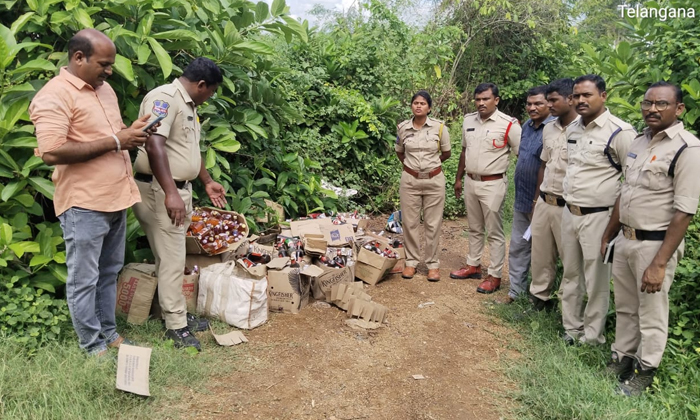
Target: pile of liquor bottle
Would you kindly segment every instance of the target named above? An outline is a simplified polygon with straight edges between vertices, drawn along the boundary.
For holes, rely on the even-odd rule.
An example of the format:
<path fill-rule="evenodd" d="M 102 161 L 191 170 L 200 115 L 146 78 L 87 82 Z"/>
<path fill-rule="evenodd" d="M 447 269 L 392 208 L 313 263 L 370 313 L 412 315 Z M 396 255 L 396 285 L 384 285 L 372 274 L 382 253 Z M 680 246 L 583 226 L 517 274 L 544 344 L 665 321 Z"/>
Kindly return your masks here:
<path fill-rule="evenodd" d="M 267 254 L 258 253 L 252 251 L 252 246 L 250 246 L 248 252 L 245 257 L 242 258 L 242 261 L 245 266 L 249 268 L 263 264 L 268 264 L 271 260 L 271 256 Z"/>
<path fill-rule="evenodd" d="M 353 255 L 352 248 L 334 248 L 332 247 L 327 249 L 326 255 L 319 257 L 319 262 L 324 265 L 331 268 L 343 268 L 354 265 Z"/>
<path fill-rule="evenodd" d="M 291 267 L 299 267 L 299 263 L 305 255 L 301 238 L 297 237 L 289 237 L 278 235 L 276 243 L 274 247 L 278 257 L 289 257 L 290 259 Z"/>
<path fill-rule="evenodd" d="M 382 256 L 382 257 L 389 258 L 398 259 L 398 253 L 391 248 L 380 242 L 375 240 L 371 240 L 363 245 L 363 248 L 370 251 Z"/>
<path fill-rule="evenodd" d="M 242 217 L 236 214 L 224 213 L 215 210 L 199 209 L 195 209 L 192 216 L 192 221 L 187 232 L 188 236 L 195 237 L 206 252 L 211 254 L 215 254 L 227 249 L 229 245 L 247 238 L 248 229 Z"/>

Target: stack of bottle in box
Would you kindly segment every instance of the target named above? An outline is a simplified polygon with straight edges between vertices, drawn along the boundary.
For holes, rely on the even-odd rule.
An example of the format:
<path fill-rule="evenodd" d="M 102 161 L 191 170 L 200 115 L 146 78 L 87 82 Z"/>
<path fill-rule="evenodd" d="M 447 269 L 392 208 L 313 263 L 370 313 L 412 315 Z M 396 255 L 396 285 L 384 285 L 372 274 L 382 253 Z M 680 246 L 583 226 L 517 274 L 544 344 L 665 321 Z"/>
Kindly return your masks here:
<path fill-rule="evenodd" d="M 204 251 L 210 254 L 216 254 L 228 248 L 229 245 L 240 241 L 246 238 L 248 232 L 246 223 L 244 218 L 234 213 L 228 212 L 221 212 L 214 210 L 202 209 L 198 208 L 193 212 L 192 221 L 187 232 L 187 236 L 191 236 L 196 238 Z"/>

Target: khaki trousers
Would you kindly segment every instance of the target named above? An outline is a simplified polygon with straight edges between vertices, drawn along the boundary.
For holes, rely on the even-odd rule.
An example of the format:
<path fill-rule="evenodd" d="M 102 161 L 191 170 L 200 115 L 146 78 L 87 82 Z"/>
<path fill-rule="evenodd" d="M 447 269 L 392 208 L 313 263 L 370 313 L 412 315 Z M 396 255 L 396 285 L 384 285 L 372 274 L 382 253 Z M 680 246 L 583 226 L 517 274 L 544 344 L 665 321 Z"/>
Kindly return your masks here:
<path fill-rule="evenodd" d="M 183 227 L 177 227 L 173 225 L 164 204 L 165 194 L 155 178 L 152 183 L 136 181 L 141 195 L 142 201 L 133 206 L 134 213 L 147 236 L 150 246 L 155 258 L 156 273 L 158 278 L 158 297 L 165 321 L 167 329 L 179 329 L 187 326 L 186 313 L 186 300 L 182 293 L 182 284 L 184 272 L 186 252 L 185 245 L 185 235 L 191 220 L 192 206 L 191 184 L 188 184 L 187 189 L 177 189 L 185 204 L 187 214 Z"/>
<path fill-rule="evenodd" d="M 484 246 L 485 232 L 488 231 L 488 241 L 490 253 L 490 265 L 487 273 L 494 277 L 501 278 L 505 257 L 505 239 L 502 221 L 503 204 L 507 189 L 507 178 L 490 181 L 475 181 L 467 176 L 465 186 L 464 199 L 467 212 L 469 239 L 469 250 L 466 264 L 473 266 L 480 266 Z"/>
<path fill-rule="evenodd" d="M 445 200 L 445 176 L 443 172 L 429 179 L 417 179 L 403 170 L 400 185 L 400 203 L 402 214 L 402 226 L 404 234 L 404 243 L 406 254 L 406 267 L 416 267 L 420 259 L 420 239 L 419 228 L 421 224 L 421 208 L 423 211 L 423 225 L 426 239 L 425 260 L 428 269 L 439 269 L 439 241 L 442 223 Z"/>
<path fill-rule="evenodd" d="M 562 293 L 562 315 L 564 329 L 570 337 L 591 344 L 605 342 L 604 332 L 606 317 L 609 306 L 611 270 L 611 264 L 603 264 L 600 252 L 601 239 L 610 217 L 610 212 L 600 212 L 576 217 L 565 207 L 563 211 L 561 228 L 563 273 L 561 289 Z M 584 298 L 588 295 L 588 300 L 584 308 Z"/>
<path fill-rule="evenodd" d="M 678 260 L 682 257 L 684 246 L 682 242 L 667 264 L 661 292 L 651 294 L 641 291 L 643 273 L 649 265 L 660 248 L 662 241 L 646 241 L 628 240 L 621 233 L 617 239 L 612 270 L 615 295 L 616 317 L 616 337 L 611 350 L 617 352 L 619 357 L 626 356 L 638 359 L 644 369 L 658 368 L 666 346 L 668 331 L 669 303 L 668 293 L 672 283 Z"/>
<path fill-rule="evenodd" d="M 530 287 L 530 294 L 543 301 L 549 301 L 556 280 L 556 270 L 557 258 L 561 253 L 562 249 L 561 238 L 561 225 L 563 207 L 548 204 L 540 197 L 536 204 L 531 224 L 532 242 L 532 279 Z"/>

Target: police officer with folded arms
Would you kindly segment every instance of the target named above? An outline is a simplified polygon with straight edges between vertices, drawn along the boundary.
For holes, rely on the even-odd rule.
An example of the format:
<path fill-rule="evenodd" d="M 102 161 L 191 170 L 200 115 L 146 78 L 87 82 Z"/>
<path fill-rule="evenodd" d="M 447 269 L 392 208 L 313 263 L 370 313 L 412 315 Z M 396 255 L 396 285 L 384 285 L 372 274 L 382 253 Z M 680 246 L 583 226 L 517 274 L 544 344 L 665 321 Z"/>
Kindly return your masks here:
<path fill-rule="evenodd" d="M 685 233 L 698 208 L 700 193 L 700 140 L 685 129 L 683 123 L 677 119 L 685 109 L 681 88 L 665 82 L 656 82 L 649 87 L 640 106 L 647 128 L 631 144 L 623 170 L 624 182 L 611 219 L 606 228 L 601 243 L 601 254 L 605 253 L 608 243 L 615 237 L 612 270 L 615 295 L 616 317 L 616 335 L 608 371 L 618 376 L 622 393 L 629 396 L 641 394 L 651 384 L 664 352 L 668 333 L 669 300 L 668 295 L 677 265 L 683 254 Z"/>

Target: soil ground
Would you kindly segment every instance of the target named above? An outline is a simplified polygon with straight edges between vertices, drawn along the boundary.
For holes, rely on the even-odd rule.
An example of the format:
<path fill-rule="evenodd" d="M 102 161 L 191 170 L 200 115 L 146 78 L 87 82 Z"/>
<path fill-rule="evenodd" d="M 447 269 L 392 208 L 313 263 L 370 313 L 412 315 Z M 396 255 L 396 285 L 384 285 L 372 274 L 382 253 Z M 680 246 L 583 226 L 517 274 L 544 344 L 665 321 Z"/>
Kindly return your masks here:
<path fill-rule="evenodd" d="M 507 391 L 512 386 L 503 375 L 502 355 L 508 354 L 507 337 L 515 333 L 489 316 L 485 306 L 506 295 L 508 287 L 507 280 L 496 295 L 484 295 L 476 292 L 477 280 L 452 280 L 448 272 L 463 265 L 467 251 L 466 220 L 444 221 L 441 242 L 441 282 L 431 283 L 426 280 L 427 268 L 422 263 L 415 278 L 406 280 L 396 273 L 377 285 L 365 288 L 374 300 L 389 307 L 389 324 L 377 330 L 355 329 L 345 325 L 346 314 L 338 308 L 321 303 L 311 303 L 297 315 L 271 314 L 268 324 L 245 333 L 250 342 L 236 348 L 243 360 L 233 368 L 222 366 L 222 372 L 213 377 L 205 391 L 186 389 L 187 401 L 180 412 L 191 418 L 239 419 L 322 419 L 326 420 L 397 419 L 423 420 L 432 419 L 472 419 L 485 420 L 509 418 Z M 370 229 L 377 232 L 383 228 L 383 220 L 373 220 Z M 488 252 L 482 260 L 482 268 L 486 267 L 489 261 Z M 425 379 L 414 380 L 413 375 L 423 375 Z M 435 302 L 421 308 L 420 303 Z"/>

